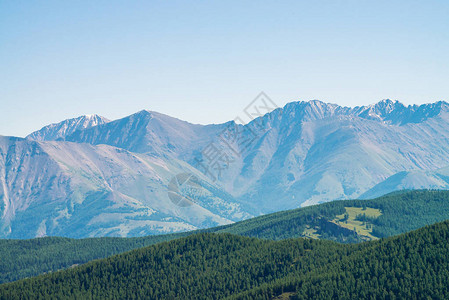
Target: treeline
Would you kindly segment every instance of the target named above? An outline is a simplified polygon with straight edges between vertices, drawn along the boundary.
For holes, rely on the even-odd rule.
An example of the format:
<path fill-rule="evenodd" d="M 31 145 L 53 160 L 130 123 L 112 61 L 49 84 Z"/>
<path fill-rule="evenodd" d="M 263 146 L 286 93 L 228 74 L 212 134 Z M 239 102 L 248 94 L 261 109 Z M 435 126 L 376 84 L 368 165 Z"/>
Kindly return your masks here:
<path fill-rule="evenodd" d="M 76 268 L 0 285 L 0 299 L 45 299 L 49 298 L 68 299 L 220 299 L 228 297 L 232 299 L 269 299 L 283 294 L 295 299 L 368 299 L 417 299 L 429 297 L 433 299 L 447 299 L 449 295 L 449 222 L 444 222 L 396 237 L 358 244 L 341 244 L 333 242 L 298 238 L 281 241 L 270 241 L 225 234 L 202 233 L 136 250 L 105 259 L 91 262 Z"/>

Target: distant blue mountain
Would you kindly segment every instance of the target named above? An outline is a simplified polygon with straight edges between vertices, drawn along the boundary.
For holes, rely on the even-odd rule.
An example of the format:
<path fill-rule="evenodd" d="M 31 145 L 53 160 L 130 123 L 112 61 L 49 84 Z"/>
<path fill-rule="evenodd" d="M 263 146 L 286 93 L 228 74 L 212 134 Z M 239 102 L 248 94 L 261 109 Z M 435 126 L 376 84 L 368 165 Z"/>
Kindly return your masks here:
<path fill-rule="evenodd" d="M 109 121 L 101 117 L 73 119 L 45 127 L 24 139 L 0 137 L 0 237 L 27 237 L 45 235 L 64 235 L 80 237 L 110 235 L 127 236 L 179 231 L 230 223 L 256 215 L 339 199 L 367 198 L 397 190 L 419 188 L 448 188 L 448 181 L 443 168 L 449 165 L 449 105 L 445 102 L 407 106 L 397 101 L 385 100 L 373 105 L 349 108 L 314 100 L 290 103 L 244 125 L 229 122 L 224 124 L 202 125 L 193 124 L 158 113 L 145 110 L 119 120 Z M 167 192 L 174 176 L 182 173 L 193 174 L 205 184 L 204 192 L 194 205 L 183 207 L 171 201 Z"/>

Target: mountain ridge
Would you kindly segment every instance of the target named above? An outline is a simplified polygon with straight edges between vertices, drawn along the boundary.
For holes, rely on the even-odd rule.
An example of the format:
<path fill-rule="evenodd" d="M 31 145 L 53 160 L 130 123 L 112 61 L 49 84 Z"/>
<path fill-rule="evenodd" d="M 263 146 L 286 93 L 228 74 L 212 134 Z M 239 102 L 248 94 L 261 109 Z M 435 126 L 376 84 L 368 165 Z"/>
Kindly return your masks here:
<path fill-rule="evenodd" d="M 392 114 L 397 117 L 409 118 L 411 114 L 418 113 L 424 114 L 421 119 L 418 118 L 414 121 L 421 122 L 428 118 L 436 116 L 444 109 L 449 109 L 449 103 L 442 100 L 430 103 L 406 105 L 397 100 L 384 99 L 376 103 L 367 105 L 350 107 L 314 99 L 306 101 L 292 101 L 277 109 L 253 120 L 249 123 L 256 122 L 258 119 L 265 118 L 273 113 L 279 113 L 290 112 L 292 108 L 302 108 L 305 110 L 310 109 L 305 115 L 311 118 L 310 114 L 315 114 L 316 117 L 323 118 L 325 115 L 318 116 L 324 113 L 328 116 L 348 114 L 369 119 L 385 121 L 392 121 Z M 39 132 L 49 127 L 52 129 L 67 122 L 77 122 L 94 119 L 92 123 L 86 126 L 78 128 L 76 130 L 88 129 L 92 127 L 105 124 L 114 121 L 122 120 L 136 115 L 154 115 L 177 120 L 195 126 L 210 126 L 226 124 L 233 122 L 232 120 L 221 124 L 197 124 L 181 120 L 175 117 L 171 117 L 165 114 L 146 109 L 143 109 L 133 114 L 116 120 L 109 120 L 101 116 L 95 114 L 91 115 L 85 115 L 78 117 L 64 120 L 60 122 L 47 125 L 39 130 L 29 134 L 27 137 L 38 140 L 43 140 L 40 136 Z M 74 129 L 72 132 L 66 133 L 56 137 L 52 135 L 45 137 L 45 140 L 55 140 L 63 137 L 67 137 L 74 133 Z M 392 124 L 398 124 L 403 125 L 410 122 L 406 120 L 393 120 Z"/>
<path fill-rule="evenodd" d="M 146 153 L 160 154 L 169 153 L 176 154 L 175 150 L 181 153 L 188 152 L 193 147 L 193 143 L 197 143 L 205 139 L 207 140 L 201 144 L 202 146 L 226 126 L 227 123 L 206 125 L 194 124 L 163 114 L 147 110 L 141 110 L 135 114 L 97 126 L 74 132 L 66 137 L 66 141 L 79 142 L 85 142 L 95 144 L 107 144 L 139 153 Z M 200 136 L 204 134 L 206 138 Z"/>
<path fill-rule="evenodd" d="M 305 117 L 309 120 L 320 119 L 327 117 L 343 115 L 350 115 L 367 119 L 387 122 L 398 125 L 404 125 L 408 123 L 412 123 L 421 122 L 429 118 L 437 116 L 443 110 L 449 110 L 449 104 L 445 101 L 437 101 L 432 103 L 405 105 L 397 100 L 384 99 L 376 103 L 368 105 L 351 107 L 341 106 L 337 104 L 325 102 L 319 100 L 299 101 L 290 102 L 280 109 L 283 112 L 289 113 L 293 109 L 304 113 Z"/>

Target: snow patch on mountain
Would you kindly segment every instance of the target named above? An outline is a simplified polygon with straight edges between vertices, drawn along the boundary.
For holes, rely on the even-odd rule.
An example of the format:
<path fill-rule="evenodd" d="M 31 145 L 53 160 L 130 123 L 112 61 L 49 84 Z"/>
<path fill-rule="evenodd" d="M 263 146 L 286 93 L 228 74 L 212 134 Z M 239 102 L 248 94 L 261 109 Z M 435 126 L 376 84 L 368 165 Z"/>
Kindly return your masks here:
<path fill-rule="evenodd" d="M 39 130 L 34 132 L 27 136 L 28 139 L 39 141 L 64 140 L 66 136 L 73 134 L 75 131 L 90 128 L 99 125 L 104 124 L 109 122 L 109 120 L 101 116 L 93 114 L 94 115 L 86 115 L 78 117 L 79 118 L 68 119 L 58 123 L 46 126 Z"/>

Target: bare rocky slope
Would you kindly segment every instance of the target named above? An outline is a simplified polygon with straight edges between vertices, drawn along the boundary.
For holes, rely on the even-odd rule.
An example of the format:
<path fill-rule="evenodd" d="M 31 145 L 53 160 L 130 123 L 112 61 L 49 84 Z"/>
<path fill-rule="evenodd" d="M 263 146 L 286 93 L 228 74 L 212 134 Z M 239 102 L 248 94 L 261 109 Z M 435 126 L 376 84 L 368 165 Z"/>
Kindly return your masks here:
<path fill-rule="evenodd" d="M 61 236 L 78 237 L 101 236 L 137 236 L 167 232 L 183 231 L 226 224 L 246 218 L 250 215 L 242 211 L 239 204 L 229 195 L 222 191 L 193 168 L 186 163 L 171 157 L 156 157 L 144 154 L 138 154 L 122 149 L 105 145 L 96 146 L 66 142 L 38 142 L 20 138 L 0 137 L 0 237 L 19 238 L 28 238 L 38 236 Z M 195 198 L 195 203 L 182 207 L 173 202 L 168 196 L 167 190 L 173 175 L 187 172 L 196 174 L 201 180 L 200 193 Z"/>

